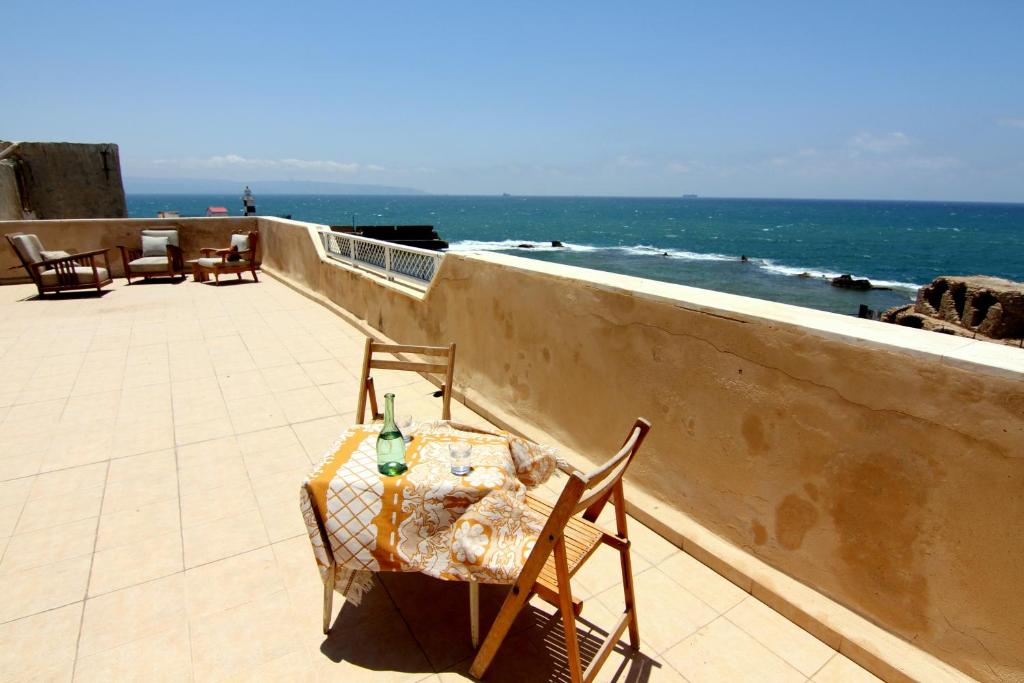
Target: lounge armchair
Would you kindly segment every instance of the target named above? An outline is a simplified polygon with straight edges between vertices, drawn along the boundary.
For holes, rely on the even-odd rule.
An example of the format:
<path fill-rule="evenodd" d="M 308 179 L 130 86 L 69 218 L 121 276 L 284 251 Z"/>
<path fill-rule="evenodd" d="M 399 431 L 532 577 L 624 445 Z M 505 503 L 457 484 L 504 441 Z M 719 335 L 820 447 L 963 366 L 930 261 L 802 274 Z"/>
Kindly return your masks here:
<path fill-rule="evenodd" d="M 193 270 L 195 281 L 205 282 L 209 273 L 213 273 L 217 286 L 221 274 L 235 273 L 241 281 L 243 272 L 248 271 L 252 274 L 254 281 L 258 282 L 257 269 L 259 265 L 257 258 L 257 250 L 259 238 L 258 230 L 245 233 L 236 233 L 231 235 L 231 242 L 229 247 L 224 249 L 212 248 L 200 248 L 201 258 L 193 262 Z"/>
<path fill-rule="evenodd" d="M 183 253 L 179 245 L 178 231 L 171 229 L 143 229 L 141 233 L 142 249 L 123 246 L 118 247 L 121 253 L 125 277 L 130 285 L 132 276 L 141 276 L 147 280 L 151 277 L 168 277 L 185 276 Z"/>
<path fill-rule="evenodd" d="M 13 233 L 5 235 L 31 279 L 37 287 L 39 295 L 43 296 L 46 292 L 59 292 L 72 290 L 95 289 L 100 292 L 103 287 L 112 283 L 106 248 L 80 253 L 70 253 L 66 251 L 46 251 L 35 234 Z M 102 255 L 105 268 L 97 265 L 97 258 Z"/>

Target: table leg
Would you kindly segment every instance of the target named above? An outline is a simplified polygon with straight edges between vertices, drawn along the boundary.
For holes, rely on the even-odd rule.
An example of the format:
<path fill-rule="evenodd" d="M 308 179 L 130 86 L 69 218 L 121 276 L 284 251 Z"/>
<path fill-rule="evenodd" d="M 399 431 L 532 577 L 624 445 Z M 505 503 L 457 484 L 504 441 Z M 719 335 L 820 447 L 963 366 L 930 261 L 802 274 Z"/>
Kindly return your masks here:
<path fill-rule="evenodd" d="M 471 635 L 471 641 L 474 649 L 479 648 L 479 583 L 475 581 L 470 581 L 469 584 Z"/>

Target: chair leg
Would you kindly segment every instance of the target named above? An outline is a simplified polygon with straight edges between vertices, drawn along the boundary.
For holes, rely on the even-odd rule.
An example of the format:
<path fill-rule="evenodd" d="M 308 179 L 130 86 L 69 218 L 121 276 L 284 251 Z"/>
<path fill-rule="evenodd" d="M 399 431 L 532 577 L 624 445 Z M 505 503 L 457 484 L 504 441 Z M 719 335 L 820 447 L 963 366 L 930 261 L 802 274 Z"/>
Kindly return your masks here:
<path fill-rule="evenodd" d="M 258 280 L 257 273 L 255 269 L 251 269 L 253 270 L 251 271 L 254 281 L 255 282 L 259 282 Z"/>
<path fill-rule="evenodd" d="M 628 547 L 620 551 L 620 559 L 624 594 L 625 610 L 630 615 L 628 625 L 630 644 L 633 650 L 640 649 L 640 643 L 634 586 L 631 562 L 630 549 Z"/>
<path fill-rule="evenodd" d="M 237 279 L 241 281 L 243 279 L 242 276 L 242 272 L 240 271 L 236 273 L 237 277 Z"/>
<path fill-rule="evenodd" d="M 554 550 L 556 571 L 558 582 L 560 605 L 565 635 L 566 651 L 570 674 L 572 683 L 582 683 L 583 675 L 571 588 L 564 539 L 559 539 L 556 543 Z"/>
<path fill-rule="evenodd" d="M 533 593 L 529 591 L 512 589 L 509 593 L 475 657 L 469 671 L 472 676 L 477 679 L 481 679 L 496 655 L 499 648 L 507 635 L 519 612 Z"/>
<path fill-rule="evenodd" d="M 328 578 L 324 585 L 323 610 L 323 634 L 329 634 L 331 622 L 334 589 L 336 565 L 332 562 L 328 571 Z"/>
<path fill-rule="evenodd" d="M 469 581 L 469 588 L 470 623 L 471 629 L 471 642 L 474 649 L 479 648 L 479 583 L 475 581 Z"/>

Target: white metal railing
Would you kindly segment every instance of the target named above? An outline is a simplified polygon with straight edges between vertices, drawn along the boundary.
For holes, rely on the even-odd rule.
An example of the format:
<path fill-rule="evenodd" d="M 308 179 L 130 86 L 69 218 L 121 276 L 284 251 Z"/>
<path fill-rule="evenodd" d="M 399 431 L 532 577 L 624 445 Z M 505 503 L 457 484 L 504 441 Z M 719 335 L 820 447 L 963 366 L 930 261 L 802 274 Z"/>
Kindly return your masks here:
<path fill-rule="evenodd" d="M 320 230 L 319 234 L 327 255 L 332 258 L 376 273 L 394 281 L 399 281 L 416 288 L 425 290 L 439 268 L 443 253 L 414 247 L 404 246 L 347 233 L 341 233 L 328 230 Z"/>

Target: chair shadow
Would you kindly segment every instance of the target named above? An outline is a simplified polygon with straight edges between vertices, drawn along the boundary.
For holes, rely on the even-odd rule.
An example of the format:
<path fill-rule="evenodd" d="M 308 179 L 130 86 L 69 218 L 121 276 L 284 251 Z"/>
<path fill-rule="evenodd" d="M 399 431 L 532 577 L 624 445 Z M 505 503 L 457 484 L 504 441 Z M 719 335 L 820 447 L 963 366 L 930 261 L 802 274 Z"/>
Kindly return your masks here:
<path fill-rule="evenodd" d="M 472 681 L 468 671 L 476 654 L 469 643 L 468 597 L 465 584 L 435 580 L 420 574 L 382 574 L 359 607 L 345 603 L 320 649 L 327 658 L 371 670 L 429 674 L 443 672 L 459 674 Z M 560 615 L 529 604 L 521 612 L 484 677 L 489 682 L 535 680 L 553 683 L 571 680 L 565 650 L 564 632 Z M 619 641 L 602 668 L 602 679 L 622 683 L 646 683 L 654 669 L 663 666 L 640 651 L 633 651 L 626 641 Z M 576 621 L 582 664 L 585 669 L 593 659 L 608 634 L 583 616 Z M 508 587 L 482 585 L 480 592 L 481 640 L 485 637 L 508 591 Z"/>
<path fill-rule="evenodd" d="M 80 290 L 61 292 L 51 292 L 44 295 L 36 294 L 22 298 L 18 301 L 36 301 L 45 302 L 79 300 L 98 300 L 111 293 L 112 290 L 104 289 L 99 291 L 93 290 Z"/>
<path fill-rule="evenodd" d="M 233 286 L 249 284 L 259 284 L 259 282 L 250 278 L 236 279 L 222 279 L 219 284 L 214 279 L 210 279 L 204 282 L 198 283 L 200 284 L 213 287 L 222 286 Z"/>
<path fill-rule="evenodd" d="M 187 280 L 187 276 L 176 276 L 173 278 L 165 277 L 154 278 L 145 279 L 140 277 L 127 284 L 126 282 L 126 286 L 145 286 L 168 285 L 179 285 L 183 283 Z"/>

